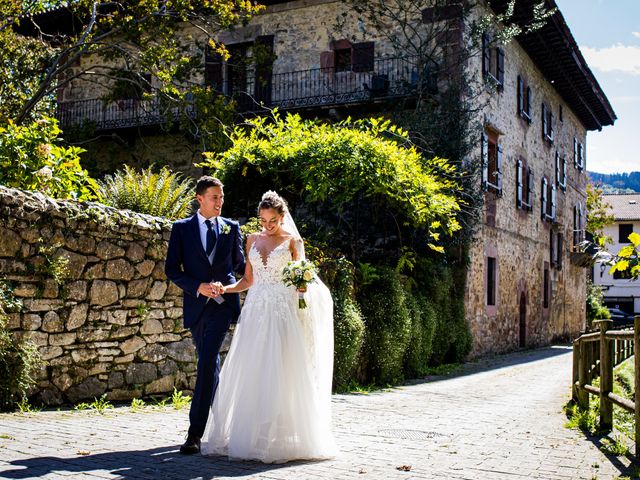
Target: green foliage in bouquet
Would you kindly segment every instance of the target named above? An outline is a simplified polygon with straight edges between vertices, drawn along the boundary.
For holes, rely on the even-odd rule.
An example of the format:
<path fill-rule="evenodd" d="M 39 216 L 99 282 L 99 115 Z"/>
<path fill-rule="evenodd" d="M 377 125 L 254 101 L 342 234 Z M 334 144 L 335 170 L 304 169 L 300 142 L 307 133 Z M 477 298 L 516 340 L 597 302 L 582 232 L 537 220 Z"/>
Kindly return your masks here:
<path fill-rule="evenodd" d="M 357 295 L 367 326 L 362 354 L 364 363 L 365 381 L 383 385 L 400 381 L 405 377 L 403 368 L 405 353 L 409 344 L 411 333 L 411 321 L 410 312 L 407 306 L 400 276 L 395 270 L 387 267 L 380 267 L 379 272 L 379 278 L 366 285 L 362 286 Z"/>
<path fill-rule="evenodd" d="M 152 166 L 139 172 L 124 164 L 124 169 L 106 177 L 99 183 L 100 194 L 105 204 L 120 209 L 126 209 L 141 213 L 173 219 L 184 218 L 191 213 L 194 196 L 193 180 L 172 171 L 165 166 L 156 172 Z"/>

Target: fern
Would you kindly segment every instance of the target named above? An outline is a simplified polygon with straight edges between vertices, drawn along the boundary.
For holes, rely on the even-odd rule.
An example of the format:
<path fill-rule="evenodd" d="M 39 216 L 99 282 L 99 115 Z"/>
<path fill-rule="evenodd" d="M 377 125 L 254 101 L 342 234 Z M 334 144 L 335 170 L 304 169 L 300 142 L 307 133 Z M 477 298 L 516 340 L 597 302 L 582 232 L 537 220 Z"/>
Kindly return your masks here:
<path fill-rule="evenodd" d="M 193 196 L 193 181 L 190 179 L 170 170 L 166 166 L 155 172 L 152 166 L 139 172 L 124 164 L 124 170 L 117 171 L 115 174 L 106 176 L 103 180 L 98 182 L 99 190 L 105 204 L 121 209 L 126 209 L 141 213 L 173 219 L 185 217 L 190 213 Z"/>

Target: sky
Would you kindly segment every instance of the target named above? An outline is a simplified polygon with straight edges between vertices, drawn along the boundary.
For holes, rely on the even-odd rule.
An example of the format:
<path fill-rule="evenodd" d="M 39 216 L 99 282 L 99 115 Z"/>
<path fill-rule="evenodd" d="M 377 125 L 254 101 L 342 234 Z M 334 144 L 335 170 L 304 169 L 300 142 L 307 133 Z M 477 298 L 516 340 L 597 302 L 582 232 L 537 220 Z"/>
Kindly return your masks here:
<path fill-rule="evenodd" d="M 590 131 L 587 135 L 587 170 L 600 173 L 616 173 L 640 171 L 640 152 L 638 148 L 640 141 L 640 0 L 556 0 L 556 4 L 561 12 L 590 68 L 611 104 L 618 118 L 612 126 L 603 127 L 602 131 Z"/>

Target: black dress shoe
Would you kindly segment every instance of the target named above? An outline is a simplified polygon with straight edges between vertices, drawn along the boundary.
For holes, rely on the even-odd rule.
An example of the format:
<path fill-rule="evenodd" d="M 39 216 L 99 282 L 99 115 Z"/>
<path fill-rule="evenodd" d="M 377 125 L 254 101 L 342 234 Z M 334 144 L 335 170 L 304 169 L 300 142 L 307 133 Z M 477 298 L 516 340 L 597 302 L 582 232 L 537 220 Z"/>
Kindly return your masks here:
<path fill-rule="evenodd" d="M 187 455 L 195 454 L 200 452 L 200 447 L 201 443 L 200 439 L 193 435 L 188 435 L 186 440 L 184 444 L 180 448 L 180 453 Z"/>

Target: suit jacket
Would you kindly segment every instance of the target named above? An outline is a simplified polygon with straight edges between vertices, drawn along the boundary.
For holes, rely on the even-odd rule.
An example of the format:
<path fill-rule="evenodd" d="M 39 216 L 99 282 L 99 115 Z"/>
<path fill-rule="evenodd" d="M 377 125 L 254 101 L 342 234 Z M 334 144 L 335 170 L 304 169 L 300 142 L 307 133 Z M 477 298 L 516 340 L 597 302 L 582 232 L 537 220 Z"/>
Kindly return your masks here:
<path fill-rule="evenodd" d="M 243 275 L 245 267 L 245 260 L 239 224 L 231 220 L 218 216 L 218 233 L 213 262 L 210 264 L 201 241 L 198 219 L 197 214 L 189 218 L 177 221 L 173 225 L 169 242 L 165 267 L 166 276 L 184 291 L 183 311 L 185 328 L 192 326 L 201 316 L 207 304 L 208 297 L 196 294 L 200 284 L 218 281 L 225 285 L 235 282 L 234 272 Z M 230 306 L 233 312 L 232 321 L 236 321 L 240 311 L 240 305 L 239 294 L 230 293 L 224 295 L 226 305 Z M 208 301 L 216 307 L 223 307 L 217 304 L 212 298 Z"/>

